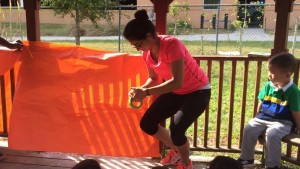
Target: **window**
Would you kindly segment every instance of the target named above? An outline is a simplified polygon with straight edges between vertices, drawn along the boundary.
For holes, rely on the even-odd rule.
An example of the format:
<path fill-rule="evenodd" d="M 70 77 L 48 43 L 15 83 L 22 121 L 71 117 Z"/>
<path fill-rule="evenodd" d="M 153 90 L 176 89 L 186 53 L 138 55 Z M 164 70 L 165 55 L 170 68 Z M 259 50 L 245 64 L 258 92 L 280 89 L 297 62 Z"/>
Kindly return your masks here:
<path fill-rule="evenodd" d="M 220 0 L 204 0 L 204 6 L 205 4 L 204 9 L 218 9 L 218 6 L 205 6 L 208 4 L 219 4 L 220 2 Z"/>
<path fill-rule="evenodd" d="M 137 0 L 119 0 L 120 5 L 132 5 L 132 7 L 127 8 L 129 7 L 120 8 L 123 10 L 137 10 L 136 6 L 137 4 Z"/>
<path fill-rule="evenodd" d="M 12 6 L 17 6 L 17 1 L 19 0 L 0 0 L 1 6 L 9 6 L 9 1 L 11 1 Z"/>

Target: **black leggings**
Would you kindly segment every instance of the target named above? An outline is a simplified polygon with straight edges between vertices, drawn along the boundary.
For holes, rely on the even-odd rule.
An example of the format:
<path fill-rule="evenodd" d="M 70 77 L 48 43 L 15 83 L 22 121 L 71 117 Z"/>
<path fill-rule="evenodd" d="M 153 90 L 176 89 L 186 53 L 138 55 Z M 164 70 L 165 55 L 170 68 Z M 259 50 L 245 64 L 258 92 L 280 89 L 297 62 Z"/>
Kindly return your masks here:
<path fill-rule="evenodd" d="M 150 135 L 156 134 L 158 130 L 158 126 L 161 122 L 174 115 L 174 117 L 170 125 L 171 137 L 172 141 L 175 146 L 180 146 L 186 143 L 187 139 L 185 135 L 186 131 L 189 127 L 205 110 L 209 103 L 211 92 L 210 88 L 203 90 L 199 90 L 188 94 L 180 95 L 172 93 L 168 93 L 160 95 L 153 103 L 145 113 L 140 122 L 140 126 L 143 131 Z"/>

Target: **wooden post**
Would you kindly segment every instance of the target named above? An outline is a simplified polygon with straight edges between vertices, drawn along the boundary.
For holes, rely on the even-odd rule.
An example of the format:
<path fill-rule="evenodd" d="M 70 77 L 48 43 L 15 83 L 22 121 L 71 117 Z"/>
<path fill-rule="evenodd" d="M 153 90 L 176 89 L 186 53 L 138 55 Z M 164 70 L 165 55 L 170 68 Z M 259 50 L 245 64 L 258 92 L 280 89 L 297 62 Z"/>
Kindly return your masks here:
<path fill-rule="evenodd" d="M 166 34 L 167 16 L 168 11 L 169 13 L 169 4 L 173 2 L 173 0 L 151 0 L 151 1 L 154 5 L 154 11 L 156 15 L 156 30 L 158 33 L 158 34 L 162 35 Z"/>
<path fill-rule="evenodd" d="M 292 12 L 292 11 L 294 0 L 274 0 L 275 2 L 275 12 L 277 13 L 276 24 L 274 42 L 274 47 L 271 51 L 271 56 L 281 52 L 288 52 L 287 46 L 288 38 L 288 33 L 290 16 L 290 12 Z"/>
<path fill-rule="evenodd" d="M 40 0 L 25 0 L 24 3 L 24 8 L 26 11 L 26 17 L 27 35 L 27 39 L 30 41 L 40 41 L 40 27 L 39 14 L 39 10 L 41 5 Z"/>

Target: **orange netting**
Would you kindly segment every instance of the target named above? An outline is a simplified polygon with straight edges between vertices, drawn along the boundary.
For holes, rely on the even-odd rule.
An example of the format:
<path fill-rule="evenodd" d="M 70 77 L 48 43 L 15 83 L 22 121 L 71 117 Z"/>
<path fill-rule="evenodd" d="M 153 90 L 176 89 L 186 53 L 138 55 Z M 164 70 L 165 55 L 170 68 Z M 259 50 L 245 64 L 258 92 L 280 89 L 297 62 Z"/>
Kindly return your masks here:
<path fill-rule="evenodd" d="M 130 108 L 128 104 L 128 92 L 131 86 L 139 86 L 141 82 L 145 81 L 147 74 L 143 61 L 141 57 L 125 54 L 91 49 L 75 46 L 37 42 L 25 42 L 24 49 L 20 52 L 15 52 L 4 50 L 0 50 L 0 70 L 2 74 L 11 68 L 15 66 L 16 62 L 20 63 L 16 85 L 14 100 L 10 117 L 9 140 L 9 148 L 25 150 L 50 151 L 96 154 L 114 156 L 124 156 L 139 157 L 144 156 L 155 157 L 159 157 L 159 146 L 158 141 L 142 132 L 139 126 L 139 121 L 149 104 L 150 100 L 145 100 L 143 107 L 137 110 Z"/>

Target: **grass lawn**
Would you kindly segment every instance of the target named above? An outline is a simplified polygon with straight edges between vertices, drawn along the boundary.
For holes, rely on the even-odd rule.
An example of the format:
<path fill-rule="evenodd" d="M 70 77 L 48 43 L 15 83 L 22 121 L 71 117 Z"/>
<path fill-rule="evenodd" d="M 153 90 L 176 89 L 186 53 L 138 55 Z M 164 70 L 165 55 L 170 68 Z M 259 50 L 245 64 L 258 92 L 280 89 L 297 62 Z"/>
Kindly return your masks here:
<path fill-rule="evenodd" d="M 182 41 L 186 46 L 191 54 L 195 56 L 198 55 L 216 55 L 216 43 L 209 41 Z M 250 41 L 242 43 L 242 55 L 245 56 L 251 52 L 265 52 L 269 53 L 273 47 L 274 43 L 269 41 Z M 112 51 L 119 52 L 119 42 L 116 40 L 84 40 L 80 42 L 82 46 L 95 49 L 103 49 Z M 235 41 L 220 41 L 218 44 L 218 51 L 240 51 L 240 44 Z M 128 53 L 133 54 L 139 54 L 140 52 L 135 49 L 125 40 L 121 38 L 120 45 L 120 52 Z M 61 40 L 57 41 L 47 41 L 49 42 L 75 45 L 75 41 L 70 41 Z M 300 58 L 300 48 L 297 48 L 297 46 L 300 46 L 300 41 L 295 44 L 296 47 L 294 53 L 295 57 Z M 289 42 L 287 47 L 291 53 L 292 44 L 293 43 Z"/>

